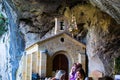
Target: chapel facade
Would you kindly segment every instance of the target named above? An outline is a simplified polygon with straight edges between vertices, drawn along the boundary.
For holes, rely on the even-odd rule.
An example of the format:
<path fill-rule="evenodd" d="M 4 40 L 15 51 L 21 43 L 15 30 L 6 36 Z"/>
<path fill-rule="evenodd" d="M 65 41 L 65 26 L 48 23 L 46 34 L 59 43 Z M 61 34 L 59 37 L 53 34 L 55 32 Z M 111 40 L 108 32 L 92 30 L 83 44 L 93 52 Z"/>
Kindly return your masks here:
<path fill-rule="evenodd" d="M 56 71 L 60 70 L 64 70 L 66 73 L 66 79 L 68 79 L 70 70 L 73 64 L 74 63 L 78 63 L 78 62 L 82 64 L 84 70 L 86 69 L 85 64 L 86 66 L 86 61 L 85 50 L 86 46 L 72 37 L 68 31 L 67 27 L 68 25 L 67 21 L 64 20 L 66 19 L 59 19 L 55 18 L 55 27 L 42 38 L 41 41 L 38 42 L 32 45 L 27 48 L 26 49 L 26 55 L 24 55 L 23 62 L 24 64 L 22 74 L 23 79 L 21 80 L 32 80 L 32 73 L 38 73 L 40 76 L 45 77 L 53 77 L 56 72 Z"/>

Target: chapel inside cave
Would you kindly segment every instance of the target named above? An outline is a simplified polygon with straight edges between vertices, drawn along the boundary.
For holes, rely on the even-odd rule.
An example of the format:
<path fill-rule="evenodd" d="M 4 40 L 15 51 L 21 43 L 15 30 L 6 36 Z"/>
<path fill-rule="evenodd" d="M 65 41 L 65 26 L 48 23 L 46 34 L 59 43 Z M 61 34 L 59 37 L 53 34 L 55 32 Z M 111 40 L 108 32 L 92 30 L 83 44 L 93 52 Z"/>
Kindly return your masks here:
<path fill-rule="evenodd" d="M 24 0 L 0 0 L 0 49 L 1 47 L 0 54 L 0 80 L 38 80 L 32 78 L 38 76 L 39 76 L 39 80 L 43 80 L 47 79 L 48 80 L 53 77 L 54 77 L 58 70 L 65 70 L 65 80 L 70 80 L 70 72 L 72 67 L 74 63 L 81 63 L 86 76 L 91 78 L 94 80 L 100 80 L 106 76 L 111 78 L 115 80 L 120 79 L 120 5 L 120 1 L 118 0 L 79 0 Z"/>

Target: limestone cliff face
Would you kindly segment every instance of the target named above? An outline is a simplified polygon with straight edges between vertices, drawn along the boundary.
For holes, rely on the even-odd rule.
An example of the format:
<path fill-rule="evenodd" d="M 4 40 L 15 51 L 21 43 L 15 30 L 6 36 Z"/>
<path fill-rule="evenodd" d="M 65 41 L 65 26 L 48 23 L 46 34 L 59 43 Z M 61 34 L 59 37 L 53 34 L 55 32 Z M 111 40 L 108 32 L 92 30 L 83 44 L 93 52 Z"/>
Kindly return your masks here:
<path fill-rule="evenodd" d="M 7 34 L 4 34 L 2 38 L 1 36 L 1 41 L 2 39 L 1 44 L 3 45 L 0 45 L 3 49 L 4 50 L 0 52 L 1 56 L 2 54 L 1 59 L 4 62 L 1 62 L 2 67 L 1 65 L 0 69 L 1 67 L 1 72 L 2 80 L 16 80 L 16 73 L 19 66 L 19 62 L 21 58 L 22 54 L 23 55 L 25 44 L 24 46 L 24 41 L 22 33 L 21 35 L 18 28 L 18 15 L 14 7 L 10 1 L 6 2 L 8 1 L 4 0 L 2 3 L 2 12 L 3 10 L 6 15 L 8 20 L 8 25 L 7 25 L 9 30 L 8 30 Z M 6 35 L 8 36 L 5 36 Z"/>
<path fill-rule="evenodd" d="M 120 2 L 119 0 L 90 0 L 90 1 L 93 5 L 98 7 L 103 11 L 107 13 L 111 16 L 120 24 L 120 14 L 119 16 L 120 12 L 120 4 L 119 6 Z"/>
<path fill-rule="evenodd" d="M 101 25 L 97 25 L 91 26 L 91 27 L 88 32 L 87 37 L 87 50 L 86 48 L 89 60 L 89 70 L 91 71 L 88 71 L 92 74 L 91 72 L 97 70 L 101 72 L 105 75 L 107 75 L 112 76 L 114 73 L 114 59 L 120 56 L 119 52 L 120 50 L 119 45 L 120 47 L 120 42 L 119 44 L 120 38 L 120 32 L 119 34 L 120 27 L 119 29 L 120 25 L 116 24 L 113 23 L 114 21 L 111 23 L 110 24 L 107 30 L 108 31 L 104 31 L 101 27 Z M 113 28 L 114 27 L 116 28 Z"/>
<path fill-rule="evenodd" d="M 8 65 L 8 60 L 7 59 L 9 55 L 8 52 L 9 54 L 9 45 L 10 47 L 9 42 L 9 32 L 8 31 L 3 34 L 2 32 L 3 35 L 0 36 L 0 61 L 1 59 L 0 66 L 0 79 L 4 79 L 6 80 L 9 78 L 4 76 L 8 75 L 7 68 L 8 70 L 8 66 L 7 63 Z M 2 17 L 7 18 L 5 11 L 3 8 L 3 6 L 0 2 L 0 13 L 4 16 Z M 2 27 L 2 25 L 0 25 L 0 27 Z M 1 28 L 0 28 L 0 29 L 1 29 Z"/>
<path fill-rule="evenodd" d="M 54 18 L 56 17 L 60 18 L 65 16 L 68 21 L 71 19 L 71 15 L 74 14 L 76 18 L 79 31 L 78 35 L 80 38 L 80 42 L 83 38 L 86 45 L 88 47 L 86 48 L 87 54 L 89 61 L 89 73 L 91 74 L 92 71 L 97 70 L 103 73 L 106 75 L 112 76 L 113 74 L 113 59 L 120 56 L 120 27 L 120 1 L 118 0 L 90 0 L 90 2 L 87 0 L 35 0 L 2 0 L 3 8 L 4 9 L 8 19 L 8 25 L 9 31 L 8 29 L 9 36 L 7 36 L 6 40 L 7 41 L 2 44 L 7 44 L 7 47 L 4 47 L 6 45 L 3 45 L 4 48 L 4 52 L 0 52 L 0 54 L 4 54 L 1 59 L 4 61 L 0 63 L 1 64 L 5 66 L 0 67 L 1 68 L 5 67 L 4 68 L 1 72 L 5 74 L 2 74 L 2 79 L 5 80 L 16 80 L 16 73 L 19 66 L 19 62 L 21 58 L 24 53 L 24 50 L 26 46 L 40 40 L 46 33 L 54 27 Z M 91 67 L 95 65 L 97 65 L 97 67 Z"/>
<path fill-rule="evenodd" d="M 112 17 L 98 9 L 89 4 L 85 4 L 87 5 L 79 5 L 75 6 L 71 9 L 72 13 L 76 16 L 77 24 L 78 22 L 78 27 L 81 31 L 82 28 L 82 31 L 77 35 L 82 34 L 82 38 L 86 37 L 86 49 L 88 58 L 89 66 L 88 64 L 89 71 L 89 75 L 93 75 L 94 73 L 94 71 L 98 71 L 102 73 L 103 75 L 107 75 L 112 76 L 114 73 L 114 59 L 120 56 L 119 52 L 120 48 L 118 47 L 120 43 L 119 44 L 120 39 L 120 35 L 119 31 L 120 29 L 120 25 L 117 23 L 115 21 Z M 65 15 L 67 14 L 68 16 L 68 11 L 70 10 L 66 10 Z"/>

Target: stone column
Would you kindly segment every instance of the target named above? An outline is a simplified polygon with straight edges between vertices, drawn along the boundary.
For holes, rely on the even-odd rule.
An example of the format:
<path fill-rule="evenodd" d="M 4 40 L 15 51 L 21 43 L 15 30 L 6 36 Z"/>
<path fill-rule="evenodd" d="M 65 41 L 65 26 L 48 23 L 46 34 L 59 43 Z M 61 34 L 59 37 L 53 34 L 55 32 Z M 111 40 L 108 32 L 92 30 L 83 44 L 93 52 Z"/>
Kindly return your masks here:
<path fill-rule="evenodd" d="M 78 62 L 81 63 L 84 70 L 86 69 L 86 59 L 85 54 L 81 53 L 83 54 L 79 53 L 78 56 Z"/>
<path fill-rule="evenodd" d="M 28 54 L 27 57 L 27 79 L 25 80 L 31 80 L 32 76 L 32 54 Z"/>
<path fill-rule="evenodd" d="M 39 74 L 41 77 L 45 77 L 46 75 L 46 69 L 47 61 L 47 57 L 45 52 L 40 51 L 40 59 L 39 70 Z"/>
<path fill-rule="evenodd" d="M 27 56 L 25 56 L 27 55 L 23 56 L 23 64 L 22 75 L 22 79 L 25 80 L 26 80 L 27 76 Z"/>
<path fill-rule="evenodd" d="M 58 23 L 57 18 L 55 18 L 55 35 L 57 33 Z"/>
<path fill-rule="evenodd" d="M 32 71 L 33 73 L 37 73 L 38 72 L 37 69 L 38 57 L 37 53 L 38 54 L 39 53 L 35 52 L 33 53 L 32 54 Z"/>

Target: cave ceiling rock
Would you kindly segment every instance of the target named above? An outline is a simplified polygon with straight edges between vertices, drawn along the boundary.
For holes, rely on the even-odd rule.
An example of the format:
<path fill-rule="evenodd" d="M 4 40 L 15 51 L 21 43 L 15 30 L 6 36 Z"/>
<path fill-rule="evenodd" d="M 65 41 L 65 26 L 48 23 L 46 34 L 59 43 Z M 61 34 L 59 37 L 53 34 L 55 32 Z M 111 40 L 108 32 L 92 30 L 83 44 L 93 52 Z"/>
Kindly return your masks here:
<path fill-rule="evenodd" d="M 70 0 L 72 1 L 64 0 L 43 0 L 45 1 L 39 0 L 26 0 L 28 1 L 22 0 L 12 0 L 14 4 L 17 8 L 19 11 L 21 15 L 21 20 L 26 19 L 30 20 L 32 23 L 30 24 L 34 26 L 32 27 L 35 27 L 39 29 L 40 29 L 40 33 L 42 29 L 46 29 L 47 30 L 43 30 L 43 34 L 44 32 L 46 33 L 50 28 L 51 29 L 51 27 L 54 27 L 54 17 L 57 17 L 63 15 L 65 14 L 62 14 L 64 10 L 65 12 L 66 7 L 71 8 L 69 9 L 73 11 L 74 12 L 78 12 L 74 10 L 78 10 L 76 9 L 74 9 L 72 10 L 73 7 L 77 6 L 77 4 L 82 2 L 83 1 L 89 2 L 88 1 L 88 0 Z M 118 0 L 89 0 L 91 3 L 92 5 L 96 6 L 108 14 L 113 18 L 119 23 L 120 23 L 120 14 L 119 16 L 120 12 L 120 1 Z M 96 10 L 94 8 L 90 9 L 91 8 L 87 8 L 87 10 L 84 10 L 86 8 L 80 9 L 82 8 L 78 8 L 82 11 L 74 14 L 78 17 L 77 18 L 77 24 L 86 23 L 90 21 L 91 18 L 92 20 L 93 15 L 89 14 L 88 14 L 90 10 L 92 11 Z M 86 18 L 81 17 L 83 16 L 78 16 L 79 15 L 89 15 L 85 17 L 88 17 Z M 49 29 L 49 24 L 50 26 L 50 27 Z M 82 6 L 84 7 L 86 6 Z M 89 7 L 88 5 L 87 7 Z M 70 16 L 69 14 L 68 16 Z M 105 23 L 104 25 L 106 25 Z M 93 13 L 94 15 L 94 12 Z"/>
<path fill-rule="evenodd" d="M 90 1 L 93 5 L 98 7 L 103 11 L 110 15 L 111 17 L 112 15 L 112 19 L 113 17 L 119 25 L 120 23 L 120 0 L 90 0 Z"/>

